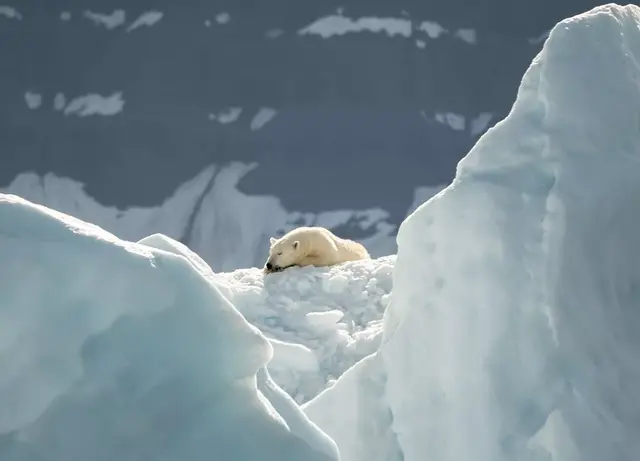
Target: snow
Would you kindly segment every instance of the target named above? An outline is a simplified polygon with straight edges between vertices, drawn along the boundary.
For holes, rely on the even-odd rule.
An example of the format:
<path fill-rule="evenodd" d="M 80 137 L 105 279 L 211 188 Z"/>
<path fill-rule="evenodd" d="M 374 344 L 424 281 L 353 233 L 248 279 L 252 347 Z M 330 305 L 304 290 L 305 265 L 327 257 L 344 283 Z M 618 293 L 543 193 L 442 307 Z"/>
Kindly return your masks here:
<path fill-rule="evenodd" d="M 99 13 L 88 10 L 84 12 L 84 16 L 99 26 L 102 26 L 109 30 L 114 29 L 124 24 L 126 20 L 126 15 L 124 10 L 118 9 L 109 14 Z"/>
<path fill-rule="evenodd" d="M 64 108 L 66 104 L 66 98 L 64 94 L 59 92 L 54 96 L 53 105 L 54 106 L 54 110 L 58 111 L 62 111 Z"/>
<path fill-rule="evenodd" d="M 422 204 L 426 202 L 446 188 L 449 184 L 442 184 L 438 186 L 431 186 L 427 187 L 425 186 L 416 188 L 414 195 L 414 199 L 411 205 L 410 205 L 408 214 L 412 213 Z"/>
<path fill-rule="evenodd" d="M 270 39 L 274 39 L 279 37 L 283 35 L 285 32 L 283 29 L 275 28 L 271 29 L 269 29 L 265 34 L 266 37 Z"/>
<path fill-rule="evenodd" d="M 470 132 L 471 136 L 475 137 L 483 133 L 488 127 L 490 123 L 493 118 L 493 114 L 488 112 L 482 112 L 471 121 Z"/>
<path fill-rule="evenodd" d="M 81 117 L 97 115 L 104 116 L 111 116 L 116 115 L 122 112 L 125 103 L 122 97 L 122 92 L 115 92 L 108 96 L 102 96 L 98 94 L 89 94 L 77 97 L 71 100 L 64 110 L 64 115 L 76 114 Z"/>
<path fill-rule="evenodd" d="M 334 36 L 339 36 L 351 33 L 356 33 L 366 31 L 376 33 L 384 32 L 390 37 L 397 35 L 407 37 L 411 36 L 411 21 L 403 18 L 392 18 L 364 17 L 356 19 L 352 19 L 341 14 L 324 16 L 297 32 L 301 35 L 318 35 L 325 39 Z"/>
<path fill-rule="evenodd" d="M 447 33 L 448 31 L 438 23 L 431 21 L 422 21 L 417 28 L 418 30 L 426 33 L 432 39 L 437 39 L 443 34 Z"/>
<path fill-rule="evenodd" d="M 95 93 L 90 93 L 75 97 L 67 102 L 67 98 L 63 93 L 59 92 L 54 96 L 53 103 L 54 111 L 62 112 L 66 115 L 76 115 L 80 117 L 95 116 L 111 116 L 116 115 L 122 112 L 124 107 L 125 102 L 122 98 L 123 95 L 121 91 L 117 91 L 105 96 Z M 31 97 L 32 103 L 35 98 Z"/>
<path fill-rule="evenodd" d="M 402 454 L 392 428 L 392 415 L 385 398 L 385 386 L 386 376 L 378 352 L 364 358 L 343 374 L 334 387 L 324 391 L 314 399 L 302 406 L 303 411 L 316 424 L 336 443 L 340 451 L 341 461 L 361 460 L 365 461 L 403 461 Z"/>
<path fill-rule="evenodd" d="M 107 207 L 97 202 L 86 193 L 82 184 L 68 179 L 62 180 L 52 173 L 41 176 L 31 173 L 20 174 L 3 192 L 18 195 L 28 200 L 93 223 L 113 233 L 126 240 L 138 240 L 152 233 L 161 233 L 178 238 L 185 233 L 198 199 L 204 192 L 216 172 L 215 168 L 208 168 L 190 181 L 182 185 L 173 196 L 157 207 L 143 208 L 130 208 L 125 212 L 114 207 Z"/>
<path fill-rule="evenodd" d="M 127 32 L 130 32 L 140 27 L 146 26 L 150 27 L 154 25 L 160 21 L 163 17 L 164 13 L 155 10 L 151 10 L 142 14 L 127 28 Z"/>
<path fill-rule="evenodd" d="M 25 102 L 28 108 L 32 110 L 38 109 L 41 106 L 42 102 L 42 97 L 40 94 L 28 91 L 24 93 L 24 96 Z"/>
<path fill-rule="evenodd" d="M 235 169 L 211 167 L 183 186 L 163 204 L 153 208 L 134 208 L 123 211 L 113 207 L 104 207 L 86 194 L 82 184 L 68 180 L 62 181 L 51 173 L 41 177 L 32 173 L 20 175 L 6 191 L 94 223 L 124 239 L 136 241 L 152 233 L 162 233 L 188 243 L 210 265 L 216 264 L 217 270 L 232 270 L 239 266 L 255 268 L 215 275 L 218 283 L 228 287 L 226 294 L 244 315 L 261 328 L 269 338 L 280 341 L 276 347 L 273 374 L 277 381 L 301 403 L 310 399 L 361 357 L 373 351 L 379 342 L 380 322 L 391 286 L 392 256 L 369 263 L 348 265 L 340 271 L 319 269 L 315 271 L 300 270 L 295 278 L 290 273 L 276 274 L 265 284 L 260 270 L 267 256 L 269 236 L 280 234 L 278 225 L 293 228 L 293 221 L 327 223 L 339 226 L 355 217 L 364 225 L 375 225 L 380 215 L 350 212 L 330 213 L 308 216 L 287 213 L 274 198 L 245 196 L 236 190 L 235 184 L 249 169 L 237 164 Z M 299 356 L 297 364 L 288 359 L 279 360 L 287 354 Z M 314 361 L 324 367 L 321 374 L 313 371 Z M 371 251 L 377 246 L 364 242 Z"/>
<path fill-rule="evenodd" d="M 274 352 L 273 358 L 268 367 L 275 382 L 299 403 L 307 402 L 325 389 L 330 383 L 361 359 L 374 352 L 380 344 L 382 318 L 393 285 L 392 278 L 395 255 L 372 260 L 350 262 L 328 268 L 305 267 L 288 269 L 281 273 L 271 274 L 265 277 L 261 269 L 254 267 L 226 273 L 213 272 L 202 258 L 193 254 L 183 245 L 163 235 L 154 234 L 139 241 L 162 250 L 188 254 L 207 279 L 212 281 L 221 292 L 251 324 L 257 327 L 270 341 Z"/>
<path fill-rule="evenodd" d="M 435 120 L 440 123 L 448 126 L 452 129 L 456 131 L 465 131 L 465 120 L 464 116 L 457 114 L 448 112 L 446 113 L 435 113 Z"/>
<path fill-rule="evenodd" d="M 203 459 L 216 453 L 226 459 L 280 459 L 339 460 L 336 443 L 305 416 L 296 402 L 310 401 L 346 370 L 376 350 L 382 337 L 381 320 L 391 291 L 394 256 L 324 268 L 294 268 L 265 277 L 257 267 L 228 273 L 214 273 L 201 258 L 182 244 L 158 233 L 134 243 L 123 241 L 96 226 L 11 195 L 0 195 L 0 315 L 0 431 L 3 435 L 0 458 L 7 461 L 34 461 L 37 453 L 47 453 L 47 461 L 75 459 L 129 459 L 134 454 L 145 459 Z M 289 393 L 278 385 L 282 381 Z"/>
<path fill-rule="evenodd" d="M 229 23 L 231 19 L 230 14 L 226 12 L 222 12 L 216 15 L 216 22 L 223 25 Z"/>
<path fill-rule="evenodd" d="M 222 124 L 228 124 L 236 121 L 240 116 L 242 112 L 242 108 L 238 107 L 231 107 L 216 114 L 212 113 L 209 114 L 209 119 L 213 121 L 217 121 Z"/>
<path fill-rule="evenodd" d="M 9 19 L 22 20 L 23 16 L 13 7 L 4 5 L 0 5 L 0 17 L 4 17 Z"/>
<path fill-rule="evenodd" d="M 209 274 L 223 293 L 245 317 L 271 340 L 274 351 L 274 359 L 268 367 L 276 383 L 299 403 L 307 402 L 326 388 L 329 382 L 337 378 L 358 361 L 376 350 L 380 343 L 382 318 L 392 287 L 392 275 L 395 256 L 388 256 L 373 260 L 352 262 L 329 268 L 294 268 L 265 277 L 259 268 L 240 269 L 229 273 L 213 273 Z"/>
<path fill-rule="evenodd" d="M 605 5 L 557 24 L 524 76 L 510 115 L 487 131 L 458 166 L 454 182 L 411 214 L 400 227 L 390 303 L 384 314 L 382 344 L 377 352 L 345 373 L 336 383 L 303 407 L 308 416 L 338 443 L 342 461 L 424 460 L 481 461 L 547 460 L 568 461 L 635 460 L 640 449 L 640 368 L 636 362 L 640 348 L 640 289 L 639 218 L 640 140 L 638 136 L 640 96 L 640 7 Z"/>
<path fill-rule="evenodd" d="M 318 331 L 330 331 L 335 329 L 335 325 L 341 320 L 344 314 L 338 310 L 333 310 L 325 312 L 312 312 L 305 315 L 307 322 L 312 329 Z M 346 287 L 347 280 L 343 274 L 339 274 L 334 280 L 337 280 L 337 284 L 341 287 Z M 333 293 L 340 292 L 337 290 L 327 290 L 328 292 Z M 334 286 L 335 282 L 331 280 L 328 286 Z"/>
<path fill-rule="evenodd" d="M 60 19 L 63 21 L 67 21 L 71 20 L 72 16 L 70 12 L 66 11 L 62 11 L 60 15 Z"/>
<path fill-rule="evenodd" d="M 318 358 L 310 348 L 302 344 L 280 341 L 274 338 L 269 338 L 274 351 L 274 356 L 272 360 L 269 364 L 269 368 L 278 370 L 282 373 L 285 373 L 292 369 L 298 372 L 314 373 L 318 373 L 320 369 Z M 294 388 L 298 387 L 296 384 Z"/>
<path fill-rule="evenodd" d="M 208 269 L 197 256 L 176 242 L 151 236 L 142 243 L 125 242 L 97 227 L 7 194 L 0 196 L 0 308 L 2 331 L 0 338 L 0 458 L 4 461 L 46 461 L 135 459 L 176 460 L 224 459 L 229 460 L 339 460 L 335 445 L 272 380 L 265 367 L 273 352 L 268 340 L 243 318 L 207 275 Z"/>
<path fill-rule="evenodd" d="M 322 17 L 298 31 L 299 35 L 317 35 L 325 39 L 336 36 L 340 36 L 351 33 L 371 32 L 376 33 L 384 33 L 389 37 L 401 36 L 407 38 L 412 37 L 415 21 L 405 17 L 362 17 L 355 19 L 345 16 L 340 9 L 337 14 Z M 436 39 L 450 32 L 438 23 L 433 21 L 421 21 L 415 27 L 416 31 L 425 33 L 431 39 Z M 458 29 L 454 36 L 470 44 L 477 44 L 477 35 L 475 29 Z M 421 39 L 416 42 L 418 47 L 423 47 L 427 44 Z"/>
<path fill-rule="evenodd" d="M 455 32 L 454 36 L 470 44 L 477 44 L 477 33 L 475 29 L 460 29 Z"/>
<path fill-rule="evenodd" d="M 277 114 L 277 112 L 275 109 L 267 107 L 261 107 L 251 121 L 250 124 L 250 129 L 253 131 L 259 130 L 272 120 Z"/>

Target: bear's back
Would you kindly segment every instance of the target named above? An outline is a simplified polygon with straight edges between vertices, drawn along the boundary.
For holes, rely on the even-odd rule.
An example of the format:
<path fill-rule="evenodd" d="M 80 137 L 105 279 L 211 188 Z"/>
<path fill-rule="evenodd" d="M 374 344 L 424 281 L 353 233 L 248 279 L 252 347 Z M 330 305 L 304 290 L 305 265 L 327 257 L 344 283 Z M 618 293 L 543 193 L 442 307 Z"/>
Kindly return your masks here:
<path fill-rule="evenodd" d="M 289 232 L 285 237 L 292 240 L 298 240 L 304 243 L 304 247 L 308 256 L 304 259 L 312 260 L 314 265 L 331 265 L 351 261 L 355 261 L 365 259 L 370 259 L 370 255 L 363 245 L 352 240 L 342 238 L 336 235 L 328 229 L 320 226 L 301 226 Z"/>
<path fill-rule="evenodd" d="M 336 243 L 337 248 L 340 255 L 343 261 L 353 261 L 365 259 L 370 259 L 370 255 L 364 246 L 358 242 L 352 240 L 346 239 L 339 239 Z"/>

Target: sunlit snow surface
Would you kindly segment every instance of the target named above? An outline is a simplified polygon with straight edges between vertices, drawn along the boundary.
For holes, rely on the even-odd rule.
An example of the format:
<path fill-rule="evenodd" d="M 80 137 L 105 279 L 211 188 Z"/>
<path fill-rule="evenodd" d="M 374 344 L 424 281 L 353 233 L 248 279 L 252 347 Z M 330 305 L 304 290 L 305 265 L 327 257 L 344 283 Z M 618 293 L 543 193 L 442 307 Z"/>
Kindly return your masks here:
<path fill-rule="evenodd" d="M 347 263 L 329 268 L 294 268 L 264 277 L 259 269 L 255 268 L 211 275 L 218 287 L 246 318 L 272 340 L 274 358 L 269 364 L 269 369 L 275 381 L 301 404 L 318 394 L 355 363 L 378 349 L 382 335 L 382 318 L 392 286 L 394 255 L 373 260 Z"/>
<path fill-rule="evenodd" d="M 458 167 L 456 179 L 447 189 L 416 210 L 400 227 L 391 301 L 385 313 L 381 351 L 344 374 L 335 385 L 305 406 L 306 413 L 338 443 L 343 461 L 434 460 L 461 461 L 636 461 L 640 455 L 640 151 L 640 8 L 608 6 L 558 23 L 523 78 L 516 102 L 509 116 L 487 132 Z"/>
<path fill-rule="evenodd" d="M 337 460 L 336 445 L 304 416 L 292 399 L 275 385 L 264 368 L 274 352 L 267 339 L 243 318 L 210 279 L 200 259 L 179 243 L 153 235 L 140 244 L 127 243 L 94 226 L 12 196 L 0 195 L 0 456 L 3 461 L 224 460 Z"/>

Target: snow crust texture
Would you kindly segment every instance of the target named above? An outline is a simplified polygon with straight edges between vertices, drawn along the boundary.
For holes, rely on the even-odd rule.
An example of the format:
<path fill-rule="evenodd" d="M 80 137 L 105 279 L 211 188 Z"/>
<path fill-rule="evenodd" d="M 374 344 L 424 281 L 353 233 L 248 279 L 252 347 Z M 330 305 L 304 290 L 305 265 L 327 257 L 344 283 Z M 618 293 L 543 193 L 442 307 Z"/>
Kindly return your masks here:
<path fill-rule="evenodd" d="M 329 386 L 350 367 L 378 349 L 382 335 L 382 318 L 392 287 L 394 255 L 377 259 L 351 262 L 324 268 L 309 267 L 288 269 L 283 272 L 264 276 L 261 270 L 255 268 L 238 270 L 230 273 L 210 274 L 216 284 L 248 321 L 268 337 L 274 350 L 274 356 L 267 366 L 275 381 L 300 404 L 308 401 Z"/>

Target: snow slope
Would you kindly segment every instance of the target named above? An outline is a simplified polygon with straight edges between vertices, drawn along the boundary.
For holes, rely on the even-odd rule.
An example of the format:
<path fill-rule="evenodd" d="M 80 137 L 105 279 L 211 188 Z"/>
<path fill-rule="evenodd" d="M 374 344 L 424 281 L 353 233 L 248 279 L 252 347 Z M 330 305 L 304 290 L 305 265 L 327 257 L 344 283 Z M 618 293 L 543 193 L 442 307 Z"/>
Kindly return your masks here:
<path fill-rule="evenodd" d="M 640 451 L 640 334 L 640 218 L 640 7 L 606 5 L 558 23 L 524 76 L 512 112 L 481 138 L 459 165 L 453 184 L 421 206 L 400 226 L 391 300 L 384 319 L 380 351 L 344 374 L 335 385 L 304 406 L 306 414 L 337 441 L 343 461 L 432 460 L 465 461 L 569 461 L 636 460 Z M 373 441 L 376 450 L 365 449 Z"/>
<path fill-rule="evenodd" d="M 175 241 L 167 251 L 166 241 L 152 236 L 140 244 L 127 243 L 97 227 L 10 195 L 0 195 L 0 374 L 0 457 L 3 461 L 198 460 L 338 460 L 335 444 L 304 416 L 292 399 L 275 385 L 264 367 L 274 353 L 268 341 L 257 329 L 249 324 L 206 276 L 201 260 Z"/>

